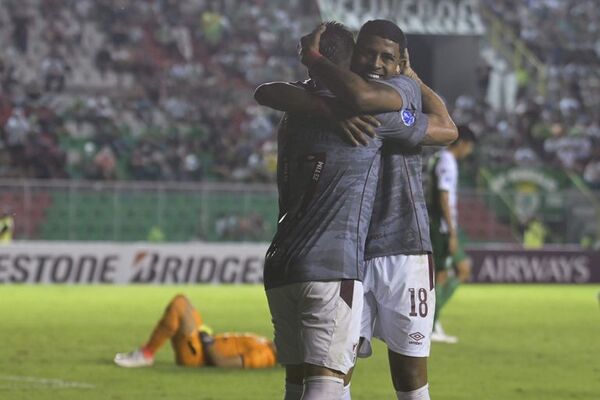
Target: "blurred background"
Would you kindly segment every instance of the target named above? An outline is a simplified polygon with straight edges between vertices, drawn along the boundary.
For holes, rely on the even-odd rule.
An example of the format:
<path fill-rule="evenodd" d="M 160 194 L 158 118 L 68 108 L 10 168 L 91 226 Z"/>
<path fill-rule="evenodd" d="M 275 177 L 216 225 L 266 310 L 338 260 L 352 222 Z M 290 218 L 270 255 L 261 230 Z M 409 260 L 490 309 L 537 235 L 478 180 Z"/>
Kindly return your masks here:
<path fill-rule="evenodd" d="M 276 128 L 281 114 L 256 105 L 251 95 L 258 84 L 273 80 L 297 81 L 307 76 L 296 57 L 297 40 L 322 20 L 336 19 L 356 29 L 369 18 L 393 19 L 407 32 L 413 65 L 422 78 L 444 97 L 457 124 L 468 125 L 479 137 L 475 153 L 461 166 L 460 223 L 466 240 L 473 245 L 492 243 L 521 245 L 527 229 L 535 229 L 543 245 L 592 250 L 600 248 L 600 8 L 595 0 L 457 0 L 405 1 L 195 0 L 3 0 L 0 9 L 0 210 L 14 219 L 14 241 L 151 241 L 156 242 L 227 241 L 269 242 L 276 225 Z"/>
<path fill-rule="evenodd" d="M 263 258 L 277 223 L 276 130 L 281 114 L 255 104 L 253 89 L 268 80 L 297 81 L 307 76 L 296 55 L 297 40 L 323 20 L 337 19 L 356 31 L 367 19 L 392 19 L 407 32 L 412 64 L 423 80 L 443 96 L 457 124 L 469 126 L 479 138 L 474 153 L 460 164 L 459 223 L 473 266 L 470 281 L 486 285 L 464 285 L 444 313 L 444 327 L 461 337 L 458 345 L 434 344 L 428 375 L 434 398 L 503 400 L 600 399 L 598 294 L 600 279 L 600 8 L 598 0 L 0 0 L 0 365 L 0 398 L 5 399 L 241 399 L 282 398 L 283 374 L 281 368 L 260 371 L 176 368 L 170 350 L 161 351 L 153 369 L 125 371 L 112 364 L 113 354 L 139 346 L 174 293 L 186 293 L 216 332 L 246 331 L 273 336 L 262 281 Z M 384 345 L 377 341 L 373 358 L 361 362 L 353 378 L 352 397 L 357 400 L 393 397 Z M 425 162 L 438 148 L 426 148 Z"/>

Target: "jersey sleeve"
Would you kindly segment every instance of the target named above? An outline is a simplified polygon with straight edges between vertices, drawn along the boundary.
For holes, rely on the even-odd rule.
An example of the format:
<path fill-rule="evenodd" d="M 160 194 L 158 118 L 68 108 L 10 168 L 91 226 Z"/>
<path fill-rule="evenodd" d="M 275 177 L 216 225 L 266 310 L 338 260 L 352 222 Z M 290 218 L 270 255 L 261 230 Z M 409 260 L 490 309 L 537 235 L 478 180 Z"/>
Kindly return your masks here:
<path fill-rule="evenodd" d="M 402 109 L 398 111 L 394 112 L 380 114 L 375 117 L 383 124 L 376 130 L 382 138 L 396 141 L 400 144 L 409 147 L 414 147 L 420 144 L 424 138 L 427 130 L 428 123 L 428 119 L 426 115 L 422 113 L 422 102 L 420 89 L 416 81 L 404 76 L 396 76 L 388 80 L 378 82 L 394 88 L 402 98 Z"/>
<path fill-rule="evenodd" d="M 451 163 L 448 157 L 441 157 L 437 164 L 435 168 L 435 173 L 437 177 L 437 189 L 441 191 L 452 191 L 455 186 L 456 174 L 455 168 Z"/>
<path fill-rule="evenodd" d="M 311 79 L 306 79 L 308 80 L 301 81 L 287 82 L 291 85 L 303 89 L 308 92 L 314 95 L 322 97 L 328 97 L 332 98 L 335 97 L 332 92 L 326 89 L 322 88 L 318 88 L 315 82 Z"/>

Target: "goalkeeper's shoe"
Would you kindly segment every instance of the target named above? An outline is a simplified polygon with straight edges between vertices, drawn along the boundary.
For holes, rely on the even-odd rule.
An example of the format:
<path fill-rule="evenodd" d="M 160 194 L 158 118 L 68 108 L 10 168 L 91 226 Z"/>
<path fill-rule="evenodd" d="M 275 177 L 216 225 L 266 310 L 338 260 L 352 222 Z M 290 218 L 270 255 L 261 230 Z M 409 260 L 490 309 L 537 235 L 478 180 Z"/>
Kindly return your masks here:
<path fill-rule="evenodd" d="M 152 366 L 154 361 L 153 357 L 146 356 L 141 349 L 140 349 L 127 353 L 117 353 L 114 358 L 114 362 L 118 365 L 122 367 L 130 368 L 145 367 Z"/>

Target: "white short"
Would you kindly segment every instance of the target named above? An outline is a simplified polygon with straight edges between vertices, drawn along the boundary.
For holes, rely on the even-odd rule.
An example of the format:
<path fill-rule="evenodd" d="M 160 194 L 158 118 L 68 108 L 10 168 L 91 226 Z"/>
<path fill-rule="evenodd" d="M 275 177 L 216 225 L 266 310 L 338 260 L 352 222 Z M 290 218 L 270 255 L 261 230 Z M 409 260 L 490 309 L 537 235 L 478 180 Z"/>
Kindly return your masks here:
<path fill-rule="evenodd" d="M 267 290 L 267 297 L 274 327 L 274 339 L 280 365 L 293 365 L 308 363 L 347 373 L 355 364 L 357 347 L 360 333 L 361 317 L 363 306 L 363 289 L 361 281 L 349 280 L 321 282 L 314 281 L 291 284 Z"/>
<path fill-rule="evenodd" d="M 364 289 L 365 297 L 362 320 L 361 335 L 365 340 L 357 353 L 359 357 L 367 357 L 371 355 L 371 337 L 377 337 L 384 341 L 390 350 L 403 355 L 415 357 L 428 357 L 430 350 L 430 336 L 432 331 L 435 305 L 434 271 L 431 256 L 426 255 L 399 255 L 380 257 L 367 261 L 365 269 Z"/>

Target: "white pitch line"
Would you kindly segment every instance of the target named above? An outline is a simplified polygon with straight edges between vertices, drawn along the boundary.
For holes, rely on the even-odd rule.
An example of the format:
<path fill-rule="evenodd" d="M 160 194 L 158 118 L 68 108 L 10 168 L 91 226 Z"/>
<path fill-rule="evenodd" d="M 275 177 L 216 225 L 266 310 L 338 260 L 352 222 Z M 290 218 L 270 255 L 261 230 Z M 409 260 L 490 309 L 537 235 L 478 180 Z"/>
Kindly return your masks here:
<path fill-rule="evenodd" d="M 6 375 L 0 375 L 0 380 L 16 382 L 32 383 L 35 384 L 50 386 L 53 388 L 73 388 L 92 389 L 96 386 L 91 384 L 86 383 L 65 381 L 66 380 L 47 378 L 41 378 L 28 376 Z"/>

